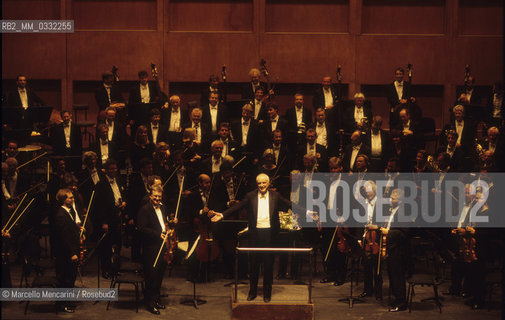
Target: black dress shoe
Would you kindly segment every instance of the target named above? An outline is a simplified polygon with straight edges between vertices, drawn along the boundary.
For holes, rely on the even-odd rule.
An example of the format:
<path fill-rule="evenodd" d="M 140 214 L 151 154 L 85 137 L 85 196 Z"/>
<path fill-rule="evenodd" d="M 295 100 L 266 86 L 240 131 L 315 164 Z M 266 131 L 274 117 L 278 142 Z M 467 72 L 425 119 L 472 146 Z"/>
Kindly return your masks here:
<path fill-rule="evenodd" d="M 470 297 L 470 294 L 466 292 L 462 292 L 461 295 L 461 297 L 466 298 Z"/>
<path fill-rule="evenodd" d="M 111 276 L 109 272 L 103 272 L 102 275 L 103 278 L 107 279 L 111 279 Z"/>
<path fill-rule="evenodd" d="M 285 273 L 284 274 L 280 273 L 281 274 L 277 274 L 276 277 L 277 280 L 283 279 L 287 279 L 287 277 Z"/>
<path fill-rule="evenodd" d="M 397 312 L 404 311 L 408 308 L 405 306 L 395 306 L 390 308 L 389 307 L 389 312 Z"/>
<path fill-rule="evenodd" d="M 269 296 L 264 296 L 264 299 L 263 299 L 265 303 L 267 303 L 271 301 L 271 297 Z"/>
<path fill-rule="evenodd" d="M 360 298 L 370 297 L 373 295 L 370 293 L 364 292 L 359 295 Z"/>
<path fill-rule="evenodd" d="M 146 307 L 147 310 L 151 313 L 156 315 L 160 315 L 160 311 L 155 307 Z"/>
<path fill-rule="evenodd" d="M 75 309 L 69 306 L 64 306 L 66 307 L 62 307 L 57 310 L 63 312 L 68 313 L 74 313 L 75 311 Z"/>
<path fill-rule="evenodd" d="M 470 306 L 472 310 L 482 309 L 483 307 L 482 303 L 475 303 Z"/>
<path fill-rule="evenodd" d="M 332 284 L 335 286 L 340 286 L 344 284 L 344 282 L 342 281 L 336 281 Z"/>
<path fill-rule="evenodd" d="M 327 283 L 336 281 L 334 279 L 325 277 L 326 278 L 321 279 L 320 282 L 321 283 Z"/>
<path fill-rule="evenodd" d="M 378 301 L 382 301 L 383 300 L 382 296 L 377 296 L 376 299 Z"/>
<path fill-rule="evenodd" d="M 248 294 L 247 301 L 251 301 L 255 299 L 257 296 L 257 294 L 249 292 L 251 293 Z"/>
<path fill-rule="evenodd" d="M 162 304 L 158 302 L 155 304 L 155 308 L 160 309 L 166 309 L 165 305 Z"/>

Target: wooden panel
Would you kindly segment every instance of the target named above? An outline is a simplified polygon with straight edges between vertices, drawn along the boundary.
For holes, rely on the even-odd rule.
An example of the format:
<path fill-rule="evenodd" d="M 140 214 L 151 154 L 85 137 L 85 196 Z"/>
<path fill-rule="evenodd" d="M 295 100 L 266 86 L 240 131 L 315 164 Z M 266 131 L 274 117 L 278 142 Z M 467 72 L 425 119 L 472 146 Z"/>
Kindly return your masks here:
<path fill-rule="evenodd" d="M 169 2 L 169 29 L 179 31 L 252 31 L 253 27 L 253 0 L 224 0 L 216 1 L 194 0 L 174 0 Z"/>
<path fill-rule="evenodd" d="M 25 73 L 28 78 L 51 79 L 59 79 L 65 76 L 65 34 L 2 34 L 2 77 L 15 78 L 18 73 Z"/>
<path fill-rule="evenodd" d="M 458 12 L 458 34 L 465 35 L 503 35 L 503 0 L 460 0 L 460 4 Z"/>
<path fill-rule="evenodd" d="M 475 79 L 477 85 L 492 85 L 493 82 L 503 79 L 503 38 L 498 38 L 460 37 L 455 39 L 454 47 L 454 51 L 448 55 L 458 58 L 452 60 L 452 69 L 450 81 L 457 84 L 463 84 L 465 65 L 468 64 L 471 68 L 471 73 Z"/>
<path fill-rule="evenodd" d="M 26 20 L 45 20 L 60 19 L 60 0 L 2 0 L 2 19 L 13 20 L 23 19 Z"/>
<path fill-rule="evenodd" d="M 75 30 L 92 29 L 136 30 L 156 30 L 157 26 L 157 0 L 72 0 L 72 16 L 75 22 Z"/>
<path fill-rule="evenodd" d="M 445 34 L 445 21 L 444 17 L 445 11 L 445 0 L 411 0 L 407 1 L 401 0 L 363 0 L 362 15 L 362 32 L 374 34 Z"/>
<path fill-rule="evenodd" d="M 302 1 L 282 0 L 266 0 L 266 10 L 265 14 L 266 20 L 266 32 L 316 32 L 345 33 L 349 32 L 349 0 L 306 0 Z"/>
<path fill-rule="evenodd" d="M 232 82 L 248 80 L 248 72 L 250 68 L 259 64 L 259 59 L 257 58 L 258 48 L 258 40 L 256 36 L 244 34 L 210 34 L 188 33 L 169 33 L 167 37 L 168 49 L 165 56 L 166 62 L 166 67 L 169 72 L 168 76 L 171 81 L 203 81 L 207 82 L 210 74 L 216 74 L 220 75 L 222 65 L 226 63 L 228 75 L 228 81 Z"/>
<path fill-rule="evenodd" d="M 355 41 L 352 36 L 344 35 L 292 35 L 266 34 L 261 47 L 261 56 L 267 60 L 273 81 L 290 82 L 296 82 L 301 83 L 312 82 L 319 83 L 323 75 L 335 75 L 337 64 L 341 64 L 345 75 L 345 82 L 354 77 L 354 46 Z"/>
<path fill-rule="evenodd" d="M 373 36 L 363 36 L 358 38 L 357 53 L 357 82 L 375 84 L 392 82 L 394 77 L 394 68 L 401 66 L 405 69 L 409 62 L 413 64 L 413 84 L 441 84 L 445 82 L 447 75 L 445 71 L 447 67 L 445 66 L 447 59 L 446 42 L 443 37 L 411 37 L 397 36 L 393 37 Z"/>
<path fill-rule="evenodd" d="M 153 32 L 79 32 L 68 35 L 68 67 L 70 79 L 79 80 L 100 80 L 102 72 L 106 70 L 110 70 L 114 64 L 119 68 L 120 80 L 134 80 L 138 79 L 137 71 L 144 70 L 149 71 L 151 62 L 157 64 L 161 80 L 163 79 L 162 74 L 163 70 L 162 61 L 162 45 L 159 35 Z"/>

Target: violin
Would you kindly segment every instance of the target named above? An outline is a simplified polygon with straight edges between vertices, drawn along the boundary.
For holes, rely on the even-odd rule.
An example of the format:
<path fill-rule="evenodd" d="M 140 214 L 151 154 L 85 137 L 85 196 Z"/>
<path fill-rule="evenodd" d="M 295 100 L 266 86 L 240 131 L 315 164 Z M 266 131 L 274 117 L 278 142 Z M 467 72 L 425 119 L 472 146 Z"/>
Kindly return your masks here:
<path fill-rule="evenodd" d="M 166 249 L 163 257 L 167 264 L 169 265 L 173 261 L 177 246 L 178 239 L 175 230 L 174 225 L 172 225 L 170 229 L 169 227 L 169 223 L 165 223 L 167 232 L 166 234 L 167 240 L 166 238 L 165 245 Z"/>
<path fill-rule="evenodd" d="M 364 238 L 364 248 L 366 253 L 373 255 L 377 255 L 379 252 L 379 236 L 376 228 L 364 227 L 366 228 Z"/>

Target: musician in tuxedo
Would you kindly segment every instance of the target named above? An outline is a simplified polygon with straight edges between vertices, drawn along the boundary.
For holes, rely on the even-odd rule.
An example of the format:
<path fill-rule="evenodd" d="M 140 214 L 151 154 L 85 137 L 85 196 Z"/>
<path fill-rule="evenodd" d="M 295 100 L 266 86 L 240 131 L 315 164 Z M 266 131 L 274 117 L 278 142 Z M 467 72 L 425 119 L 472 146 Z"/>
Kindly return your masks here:
<path fill-rule="evenodd" d="M 28 108 L 34 106 L 44 106 L 45 104 L 37 95 L 35 92 L 27 87 L 27 77 L 21 74 L 16 77 L 16 87 L 17 85 L 16 91 L 10 92 L 7 99 L 8 106 L 21 107 L 26 110 Z"/>
<path fill-rule="evenodd" d="M 439 142 L 441 146 L 447 146 L 447 134 L 449 130 L 454 130 L 458 135 L 456 146 L 461 147 L 464 152 L 467 153 L 472 151 L 474 144 L 475 135 L 476 129 L 474 122 L 469 119 L 465 119 L 464 107 L 461 105 L 457 105 L 453 107 L 453 112 L 454 120 L 444 126 L 441 133 Z"/>
<path fill-rule="evenodd" d="M 139 80 L 137 84 L 131 88 L 129 95 L 129 105 L 134 105 L 142 103 L 147 103 L 160 102 L 161 100 L 160 92 L 159 91 L 155 84 L 148 81 L 148 72 L 144 70 L 138 72 L 138 76 Z"/>
<path fill-rule="evenodd" d="M 396 227 L 398 217 L 406 213 L 404 211 L 408 206 L 401 205 L 403 201 L 404 195 L 403 190 L 395 189 L 391 193 L 389 215 L 385 227 L 381 227 L 380 231 L 382 235 L 386 235 L 386 262 L 388 269 L 389 278 L 391 290 L 394 298 L 389 309 L 390 312 L 395 312 L 407 310 L 406 289 L 406 278 L 407 256 L 409 250 L 408 246 L 409 242 L 408 233 L 408 229 Z"/>
<path fill-rule="evenodd" d="M 317 170 L 320 172 L 326 172 L 327 170 L 328 155 L 326 149 L 321 145 L 316 142 L 317 138 L 317 134 L 315 129 L 308 129 L 306 132 L 305 139 L 306 143 L 298 146 L 297 150 L 297 154 L 298 162 L 299 163 L 298 168 L 302 168 L 303 158 L 304 155 L 309 154 L 315 157 L 317 165 Z"/>
<path fill-rule="evenodd" d="M 263 82 L 260 81 L 260 77 L 261 73 L 257 68 L 252 68 L 249 72 L 250 82 L 243 86 L 241 96 L 242 99 L 252 100 L 255 98 L 255 94 L 256 90 L 258 87 L 267 88 L 267 84 Z"/>
<path fill-rule="evenodd" d="M 215 174 L 220 172 L 220 168 L 222 164 L 224 159 L 223 152 L 223 144 L 221 140 L 214 140 L 211 145 L 211 156 L 201 162 L 200 168 L 200 172 L 212 176 Z"/>
<path fill-rule="evenodd" d="M 77 268 L 80 251 L 80 235 L 81 229 L 79 216 L 74 207 L 74 196 L 70 189 L 60 189 L 55 196 L 60 205 L 53 214 L 50 219 L 51 237 L 51 252 L 56 256 L 55 265 L 57 284 L 57 288 L 73 288 L 77 273 Z M 64 301 L 57 301 L 57 306 L 59 310 L 68 313 L 75 313 L 75 307 L 68 302 Z"/>
<path fill-rule="evenodd" d="M 54 127 L 51 128 L 50 133 L 50 139 L 55 155 L 67 157 L 67 162 L 71 171 L 78 171 L 81 167 L 82 140 L 80 128 L 72 123 L 72 115 L 70 111 L 66 110 L 62 110 L 60 114 L 63 122 Z"/>
<path fill-rule="evenodd" d="M 147 126 L 148 132 L 147 130 L 149 140 L 155 145 L 159 142 L 168 142 L 168 127 L 160 123 L 161 117 L 161 113 L 159 109 L 153 108 L 150 112 L 150 121 Z"/>
<path fill-rule="evenodd" d="M 357 168 L 356 163 L 357 156 L 363 154 L 369 157 L 370 153 L 370 150 L 368 146 L 362 142 L 362 135 L 361 131 L 357 130 L 352 133 L 351 138 L 351 143 L 345 147 L 343 162 L 344 170 L 347 172 L 351 171 L 355 172 Z"/>
<path fill-rule="evenodd" d="M 334 125 L 327 120 L 326 111 L 322 108 L 317 108 L 315 114 L 315 121 L 308 129 L 315 129 L 317 137 L 316 143 L 323 146 L 327 152 L 328 155 L 332 155 L 336 154 L 336 130 Z"/>
<path fill-rule="evenodd" d="M 17 168 L 18 166 L 18 161 L 12 157 L 8 157 L 2 164 L 2 177 L 1 186 L 3 198 L 7 204 L 8 210 L 14 210 L 16 206 L 18 195 L 24 192 L 28 189 L 29 185 L 29 180 L 27 175 L 21 173 Z"/>
<path fill-rule="evenodd" d="M 161 246 L 170 232 L 174 232 L 168 225 L 167 209 L 162 202 L 163 191 L 162 187 L 158 185 L 154 185 L 151 190 L 150 199 L 151 201 L 143 206 L 139 211 L 137 217 L 137 227 L 140 232 L 142 241 L 143 248 L 144 274 L 145 278 L 144 301 L 147 310 L 152 313 L 158 315 L 160 314 L 160 309 L 166 309 L 160 300 L 160 291 L 164 274 L 167 264 L 163 257 L 166 247 L 163 247 L 155 266 L 154 264 Z M 177 223 L 177 219 L 172 222 Z"/>
<path fill-rule="evenodd" d="M 314 110 L 321 108 L 326 111 L 332 109 L 336 103 L 337 98 L 337 94 L 332 84 L 332 80 L 330 76 L 324 76 L 322 79 L 321 87 L 318 87 L 315 92 L 313 98 L 313 106 Z"/>
<path fill-rule="evenodd" d="M 35 92 L 27 87 L 27 77 L 21 74 L 16 77 L 16 84 L 17 86 L 15 91 L 9 93 L 7 99 L 7 106 L 18 107 L 22 109 L 22 119 L 9 119 L 9 123 L 13 124 L 13 128 L 22 129 L 31 129 L 33 125 L 33 119 L 27 119 L 27 112 L 30 107 L 45 106 L 45 103 L 39 98 Z"/>
<path fill-rule="evenodd" d="M 202 111 L 202 122 L 205 123 L 210 130 L 211 134 L 215 137 L 217 136 L 217 132 L 219 129 L 219 123 L 228 121 L 228 115 L 226 106 L 220 103 L 218 94 L 212 91 L 209 95 L 209 104 L 202 106 L 203 110 Z"/>
<path fill-rule="evenodd" d="M 242 115 L 241 119 L 231 122 L 231 132 L 234 139 L 238 144 L 239 148 L 242 153 L 253 153 L 253 157 L 257 158 L 260 151 L 259 151 L 262 146 L 259 138 L 259 129 L 258 122 L 252 118 L 253 111 L 253 107 L 249 104 L 245 104 L 242 108 Z"/>
<path fill-rule="evenodd" d="M 471 163 L 465 164 L 464 162 L 465 156 L 465 152 L 462 147 L 457 145 L 457 141 L 459 136 L 455 130 L 448 130 L 446 134 L 446 140 L 447 144 L 444 146 L 442 146 L 438 149 L 437 154 L 443 153 L 447 153 L 450 157 L 449 164 L 451 172 L 472 171 L 473 167 Z"/>
<path fill-rule="evenodd" d="M 260 129 L 262 133 L 263 139 L 265 146 L 267 146 L 272 143 L 273 136 L 272 135 L 275 130 L 280 130 L 285 133 L 288 125 L 285 119 L 280 117 L 278 111 L 278 105 L 274 103 L 268 103 L 267 108 L 268 120 L 264 121 L 260 126 Z"/>
<path fill-rule="evenodd" d="M 197 146 L 199 151 L 207 151 L 208 147 L 208 142 L 210 138 L 210 130 L 207 124 L 202 121 L 202 113 L 203 115 L 202 109 L 196 107 L 192 109 L 190 116 L 190 122 L 184 124 L 182 129 L 192 128 L 195 132 L 195 137 L 194 142 Z"/>
<path fill-rule="evenodd" d="M 274 158 L 274 162 L 276 166 L 280 166 L 284 163 L 285 166 L 289 167 L 288 170 L 292 165 L 294 161 L 293 161 L 292 157 L 288 157 L 289 153 L 288 147 L 283 138 L 283 132 L 277 128 L 273 133 L 273 140 L 271 146 L 266 147 L 273 149 Z"/>
<path fill-rule="evenodd" d="M 108 126 L 104 124 L 99 124 L 97 128 L 97 140 L 94 145 L 91 149 L 95 152 L 98 158 L 97 167 L 102 168 L 108 160 L 117 160 L 119 154 L 117 145 L 113 141 L 109 141 L 108 136 Z"/>
<path fill-rule="evenodd" d="M 455 104 L 472 105 L 477 105 L 481 104 L 481 97 L 477 91 L 476 93 L 475 86 L 475 78 L 472 76 L 468 76 L 462 88 L 458 90 L 456 95 L 457 99 Z"/>
<path fill-rule="evenodd" d="M 100 251 L 100 257 L 103 271 L 102 275 L 106 278 L 110 277 L 112 272 L 111 267 L 112 247 L 114 246 L 120 250 L 122 244 L 121 237 L 121 229 L 122 219 L 126 216 L 124 212 L 126 208 L 125 195 L 126 191 L 122 182 L 118 175 L 118 166 L 115 160 L 110 159 L 104 164 L 105 174 L 105 179 L 101 180 L 96 186 L 96 215 L 93 220 L 95 224 L 94 230 L 106 234 L 101 244 Z"/>
<path fill-rule="evenodd" d="M 125 101 L 118 86 L 114 82 L 114 75 L 111 71 L 107 71 L 102 74 L 102 79 L 103 83 L 100 87 L 95 90 L 95 97 L 99 110 L 105 110 L 108 106 L 112 105 L 113 107 L 122 108 L 125 106 Z"/>
<path fill-rule="evenodd" d="M 344 123 L 343 127 L 346 132 L 353 132 L 356 130 L 366 131 L 372 118 L 372 107 L 370 101 L 365 101 L 365 94 L 359 92 L 354 95 L 354 100 L 352 104 L 348 104 L 344 112 L 343 117 Z"/>
<path fill-rule="evenodd" d="M 121 122 L 117 121 L 116 116 L 117 113 L 116 108 L 108 106 L 105 110 L 105 120 L 104 124 L 108 127 L 108 140 L 114 143 L 116 146 L 121 147 L 125 145 L 126 141 L 126 131 L 125 127 Z"/>
<path fill-rule="evenodd" d="M 382 300 L 382 284 L 383 282 L 381 270 L 378 270 L 379 253 L 379 246 L 381 234 L 378 229 L 377 216 L 377 191 L 375 181 L 369 180 L 364 183 L 365 201 L 365 207 L 358 205 L 361 211 L 364 211 L 366 219 L 366 223 L 363 232 L 363 246 L 365 254 L 364 262 L 364 290 L 360 295 L 360 297 L 370 297 L 374 296 L 378 300 Z"/>
<path fill-rule="evenodd" d="M 394 70 L 395 80 L 387 86 L 387 97 L 388 103 L 390 107 L 390 127 L 392 128 L 396 126 L 398 122 L 397 112 L 399 111 L 399 106 L 406 106 L 408 102 L 415 103 L 416 99 L 412 94 L 412 90 L 411 86 L 408 82 L 404 81 L 405 72 L 402 67 L 399 67 Z"/>
<path fill-rule="evenodd" d="M 98 157 L 96 153 L 92 151 L 85 151 L 82 156 L 82 163 L 84 164 L 84 168 L 78 172 L 76 176 L 79 182 L 79 188 L 83 197 L 83 201 L 87 203 L 89 200 L 93 191 L 100 180 L 105 179 L 103 172 L 97 168 Z"/>
<path fill-rule="evenodd" d="M 419 146 L 422 142 L 421 129 L 419 126 L 418 122 L 414 121 L 411 117 L 410 113 L 407 108 L 402 108 L 399 112 L 400 123 L 394 128 L 401 132 L 402 137 L 405 141 L 407 146 L 412 149 L 418 150 Z"/>
<path fill-rule="evenodd" d="M 218 136 L 218 140 L 222 142 L 223 146 L 223 150 L 222 155 L 223 157 L 228 155 L 237 158 L 240 154 L 239 144 L 231 137 L 230 132 L 230 124 L 227 122 L 223 122 L 219 124 Z"/>
<path fill-rule="evenodd" d="M 312 124 L 312 112 L 308 108 L 304 107 L 304 97 L 301 93 L 294 94 L 294 107 L 288 109 L 285 116 L 287 123 L 288 144 L 294 148 L 295 146 L 303 143 L 304 138 L 306 129 Z"/>
<path fill-rule="evenodd" d="M 258 189 L 247 194 L 244 199 L 234 206 L 226 210 L 221 214 L 216 214 L 211 221 L 218 221 L 224 217 L 226 218 L 245 208 L 248 213 L 248 224 L 249 242 L 252 247 L 275 247 L 277 242 L 280 229 L 279 211 L 286 211 L 290 208 L 291 202 L 283 197 L 277 192 L 268 189 L 270 182 L 268 175 L 264 174 L 259 174 L 256 179 Z M 263 264 L 264 269 L 263 290 L 263 294 L 264 302 L 270 302 L 272 290 L 274 255 L 271 253 L 251 253 L 250 270 L 250 288 L 247 299 L 249 301 L 254 300 L 257 295 L 258 278 L 260 265 Z"/>
<path fill-rule="evenodd" d="M 505 150 L 504 141 L 500 134 L 500 130 L 496 127 L 492 127 L 487 130 L 487 136 L 485 140 L 481 144 L 483 151 L 489 151 L 493 153 L 495 162 L 499 171 L 503 170 L 505 167 L 504 162 L 505 164 Z"/>
<path fill-rule="evenodd" d="M 218 101 L 223 102 L 225 101 L 224 92 L 220 84 L 220 80 L 218 76 L 214 74 L 213 74 L 209 76 L 209 84 L 203 91 L 202 89 L 200 100 L 200 106 L 207 106 L 209 103 L 209 97 L 211 92 L 214 92 L 218 94 Z"/>
<path fill-rule="evenodd" d="M 189 116 L 187 110 L 181 108 L 181 101 L 180 97 L 176 95 L 172 95 L 169 99 L 170 103 L 169 107 L 161 110 L 161 123 L 166 126 L 168 126 L 168 140 L 170 144 L 172 150 L 178 149 L 181 145 L 182 141 L 182 131 L 183 125 L 190 121 Z"/>
<path fill-rule="evenodd" d="M 264 100 L 265 96 L 265 88 L 261 86 L 257 86 L 255 90 L 254 95 L 254 99 L 252 99 L 250 103 L 251 103 L 253 110 L 253 117 L 258 123 L 262 123 L 264 121 L 268 119 L 267 108 L 267 104 Z"/>
<path fill-rule="evenodd" d="M 369 147 L 370 151 L 370 163 L 371 161 L 370 171 L 375 172 L 383 172 L 385 168 L 387 159 L 389 159 L 391 155 L 392 151 L 392 142 L 390 138 L 388 133 L 381 129 L 383 121 L 381 116 L 376 115 L 372 117 L 371 127 L 367 131 L 363 138 L 364 143 Z"/>

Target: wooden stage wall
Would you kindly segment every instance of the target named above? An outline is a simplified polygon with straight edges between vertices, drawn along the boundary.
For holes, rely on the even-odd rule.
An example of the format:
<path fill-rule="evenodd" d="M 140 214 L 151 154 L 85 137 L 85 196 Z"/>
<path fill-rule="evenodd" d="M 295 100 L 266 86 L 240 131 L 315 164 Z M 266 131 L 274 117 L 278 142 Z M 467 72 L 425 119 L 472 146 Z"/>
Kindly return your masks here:
<path fill-rule="evenodd" d="M 70 19 L 75 21 L 75 32 L 71 34 L 2 34 L 2 75 L 4 92 L 14 89 L 14 78 L 19 73 L 25 73 L 41 97 L 56 108 L 69 107 L 74 103 L 89 103 L 92 115 L 97 109 L 93 96 L 93 88 L 99 85 L 101 73 L 114 65 L 118 66 L 122 81 L 135 81 L 139 70 L 148 69 L 151 62 L 158 64 L 162 86 L 165 92 L 180 93 L 184 102 L 198 99 L 200 91 L 211 73 L 220 74 L 221 66 L 226 63 L 229 82 L 235 83 L 230 93 L 232 98 L 237 94 L 238 83 L 248 81 L 248 69 L 258 65 L 261 58 L 265 58 L 274 81 L 279 84 L 281 110 L 291 105 L 294 90 L 307 93 L 306 105 L 311 105 L 311 91 L 324 74 L 335 75 L 337 64 L 342 65 L 343 83 L 349 96 L 362 89 L 374 103 L 374 113 L 387 114 L 386 100 L 381 86 L 392 81 L 394 67 L 413 63 L 413 83 L 417 85 L 418 99 L 425 116 L 436 117 L 438 129 L 448 118 L 448 108 L 455 99 L 456 86 L 463 83 L 465 65 L 469 64 L 479 86 L 487 86 L 503 78 L 503 1 L 497 0 L 188 0 L 2 0 L 2 19 Z"/>

